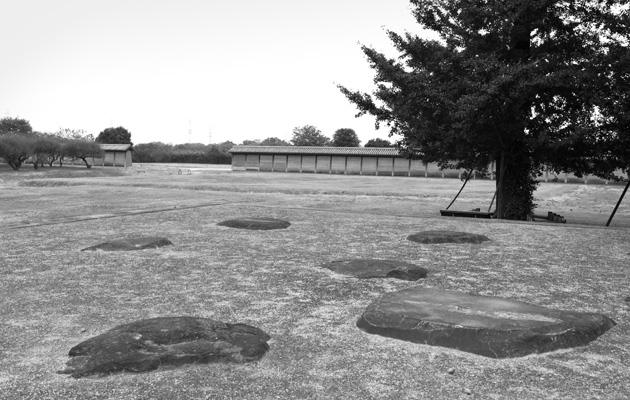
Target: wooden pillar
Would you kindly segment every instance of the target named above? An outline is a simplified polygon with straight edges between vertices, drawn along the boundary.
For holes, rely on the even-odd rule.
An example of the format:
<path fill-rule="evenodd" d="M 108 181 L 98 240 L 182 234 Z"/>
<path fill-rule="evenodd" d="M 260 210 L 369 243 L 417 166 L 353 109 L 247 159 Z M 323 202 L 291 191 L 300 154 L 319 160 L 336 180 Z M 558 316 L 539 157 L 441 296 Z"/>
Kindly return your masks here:
<path fill-rule="evenodd" d="M 409 158 L 408 161 L 408 177 L 411 177 L 411 158 Z"/>
<path fill-rule="evenodd" d="M 360 171 L 359 175 L 361 176 L 362 174 L 363 160 L 363 156 L 360 156 L 360 169 L 359 173 Z"/>
<path fill-rule="evenodd" d="M 318 160 L 318 155 L 315 155 L 315 164 L 314 173 L 317 174 Z"/>
<path fill-rule="evenodd" d="M 272 154 L 272 159 L 271 172 L 274 172 L 275 155 L 276 154 Z"/>
<path fill-rule="evenodd" d="M 288 172 L 288 162 L 289 156 L 287 153 L 286 158 L 285 169 L 285 173 Z"/>
<path fill-rule="evenodd" d="M 346 154 L 345 159 L 344 174 L 345 175 L 347 175 L 347 169 L 348 161 L 348 157 Z"/>
<path fill-rule="evenodd" d="M 332 160 L 333 156 L 331 156 L 333 155 L 329 156 L 329 174 L 332 174 Z"/>
<path fill-rule="evenodd" d="M 393 157 L 392 160 L 392 171 L 391 175 L 394 176 L 395 176 L 395 157 Z"/>
<path fill-rule="evenodd" d="M 376 156 L 376 176 L 378 176 L 379 168 L 379 158 L 380 157 Z"/>
<path fill-rule="evenodd" d="M 302 171 L 303 167 L 303 155 L 300 155 L 300 173 L 304 172 Z"/>

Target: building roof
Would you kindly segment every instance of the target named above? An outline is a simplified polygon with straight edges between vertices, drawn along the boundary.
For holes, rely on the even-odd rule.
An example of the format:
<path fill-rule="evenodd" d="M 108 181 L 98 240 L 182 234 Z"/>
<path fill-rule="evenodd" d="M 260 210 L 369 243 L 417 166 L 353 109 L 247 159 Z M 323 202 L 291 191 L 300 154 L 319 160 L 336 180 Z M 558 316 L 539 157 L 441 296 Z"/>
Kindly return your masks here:
<path fill-rule="evenodd" d="M 233 147 L 228 151 L 233 154 L 281 154 L 310 155 L 331 155 L 354 156 L 401 156 L 398 149 L 394 148 L 355 147 L 330 147 L 308 146 L 271 146 L 242 145 Z"/>
<path fill-rule="evenodd" d="M 126 151 L 130 149 L 131 149 L 132 145 L 130 144 L 100 144 L 101 149 L 107 151 Z"/>

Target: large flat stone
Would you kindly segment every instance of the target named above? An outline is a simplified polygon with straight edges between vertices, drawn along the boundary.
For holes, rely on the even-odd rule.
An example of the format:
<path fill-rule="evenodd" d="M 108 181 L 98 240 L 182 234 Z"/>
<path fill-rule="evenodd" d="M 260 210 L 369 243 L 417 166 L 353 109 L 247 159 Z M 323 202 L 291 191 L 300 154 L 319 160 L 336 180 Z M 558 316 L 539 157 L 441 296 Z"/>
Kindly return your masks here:
<path fill-rule="evenodd" d="M 365 259 L 355 259 L 353 260 L 336 260 L 323 265 L 323 267 L 340 274 L 351 276 L 362 279 L 377 278 L 393 278 L 410 281 L 414 281 L 427 277 L 427 269 L 405 262 L 393 260 Z"/>
<path fill-rule="evenodd" d="M 261 359 L 269 348 L 267 341 L 271 337 L 258 328 L 243 324 L 229 324 L 209 319 L 190 317 L 163 317 L 143 320 L 118 326 L 102 334 L 87 340 L 73 347 L 69 352 L 70 359 L 65 369 L 57 372 L 77 378 L 94 374 L 104 374 L 121 371 L 142 372 L 156 369 L 161 365 L 179 365 L 193 363 L 226 362 L 241 363 Z"/>
<path fill-rule="evenodd" d="M 436 230 L 434 231 L 425 231 L 416 233 L 408 236 L 408 240 L 419 243 L 428 244 L 455 243 L 469 243 L 478 244 L 491 239 L 483 235 L 463 232 L 456 232 L 450 231 Z"/>
<path fill-rule="evenodd" d="M 241 218 L 223 221 L 216 225 L 240 229 L 259 230 L 264 230 L 283 229 L 288 228 L 291 224 L 287 221 L 271 218 L 254 218 Z"/>
<path fill-rule="evenodd" d="M 134 238 L 118 239 L 85 248 L 80 251 L 94 251 L 98 250 L 107 251 L 129 251 L 156 248 L 174 244 L 169 240 L 161 237 L 138 237 Z"/>
<path fill-rule="evenodd" d="M 585 345 L 617 324 L 611 319 L 602 314 L 557 310 L 503 298 L 474 295 L 458 292 L 417 287 L 387 294 L 370 304 L 357 322 L 357 326 L 366 332 L 418 343 L 453 348 L 489 357 L 499 358 L 514 357 Z"/>

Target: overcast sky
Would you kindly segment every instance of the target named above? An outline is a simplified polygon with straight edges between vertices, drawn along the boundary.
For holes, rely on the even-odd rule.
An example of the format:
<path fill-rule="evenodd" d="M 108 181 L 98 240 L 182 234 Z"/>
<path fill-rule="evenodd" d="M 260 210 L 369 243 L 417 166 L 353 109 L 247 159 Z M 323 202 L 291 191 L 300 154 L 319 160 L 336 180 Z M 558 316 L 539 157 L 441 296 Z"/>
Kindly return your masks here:
<path fill-rule="evenodd" d="M 355 118 L 356 110 L 336 88 L 336 83 L 355 89 L 372 92 L 374 75 L 360 49 L 360 42 L 392 55 L 396 55 L 383 29 L 421 33 L 411 14 L 408 0 L 231 0 L 22 0 L 1 2 L 0 115 L 28 119 L 36 131 L 55 131 L 61 128 L 82 129 L 95 135 L 109 126 L 123 126 L 131 132 L 134 144 L 158 141 L 169 143 L 241 141 L 274 137 L 290 140 L 294 126 L 314 125 L 330 138 L 338 128 L 353 128 L 364 143 L 373 137 L 387 138 L 387 129 L 375 131 L 373 117 Z"/>

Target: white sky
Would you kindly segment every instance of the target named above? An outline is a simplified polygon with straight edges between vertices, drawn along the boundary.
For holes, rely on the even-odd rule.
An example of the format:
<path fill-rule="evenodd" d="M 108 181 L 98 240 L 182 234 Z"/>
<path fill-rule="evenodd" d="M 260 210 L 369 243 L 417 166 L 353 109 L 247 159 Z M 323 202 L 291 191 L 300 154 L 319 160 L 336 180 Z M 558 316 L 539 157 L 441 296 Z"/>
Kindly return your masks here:
<path fill-rule="evenodd" d="M 411 14 L 407 0 L 129 0 L 2 0 L 0 4 L 0 52 L 0 115 L 28 119 L 35 130 L 52 132 L 61 128 L 82 129 L 95 135 L 109 126 L 123 126 L 131 132 L 134 144 L 161 141 L 167 143 L 210 142 L 214 143 L 273 137 L 289 140 L 295 126 L 314 125 L 330 138 L 338 128 L 353 128 L 364 143 L 371 138 L 387 138 L 387 129 L 375 130 L 372 116 L 355 118 L 356 108 L 340 93 L 335 84 L 339 83 L 349 88 L 372 92 L 374 75 L 360 49 L 360 42 L 392 55 L 396 54 L 383 29 L 422 33 Z"/>

